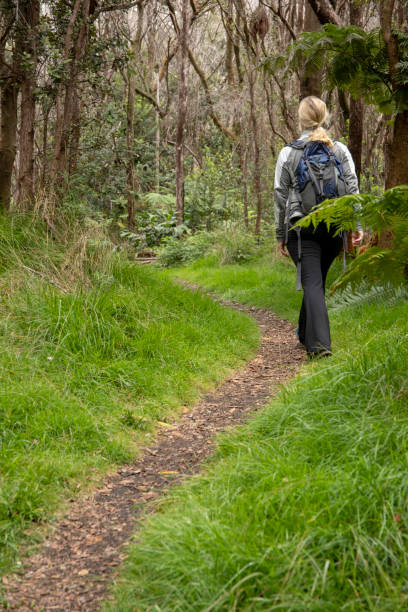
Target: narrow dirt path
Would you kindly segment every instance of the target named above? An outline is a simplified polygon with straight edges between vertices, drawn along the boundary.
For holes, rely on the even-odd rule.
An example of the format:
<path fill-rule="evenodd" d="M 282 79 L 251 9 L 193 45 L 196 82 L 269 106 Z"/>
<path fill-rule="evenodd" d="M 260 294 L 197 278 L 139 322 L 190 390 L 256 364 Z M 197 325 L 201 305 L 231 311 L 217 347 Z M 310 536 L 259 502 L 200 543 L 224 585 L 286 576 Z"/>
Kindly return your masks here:
<path fill-rule="evenodd" d="M 269 311 L 247 307 L 228 302 L 220 303 L 251 314 L 257 322 L 262 333 L 261 347 L 255 357 L 243 367 L 236 371 L 214 392 L 206 396 L 193 408 L 185 412 L 180 420 L 159 430 L 154 446 L 145 449 L 144 455 L 132 465 L 125 466 L 109 478 L 105 485 L 89 496 L 78 499 L 72 506 L 68 515 L 56 525 L 39 553 L 27 560 L 24 569 L 24 574 L 10 577 L 5 584 L 9 610 L 30 611 L 87 612 L 98 610 L 102 601 L 106 598 L 114 570 L 126 556 L 124 545 L 137 528 L 137 519 L 143 512 L 155 510 L 149 503 L 183 477 L 198 471 L 201 462 L 211 453 L 214 435 L 229 426 L 243 421 L 249 412 L 253 412 L 265 403 L 285 381 L 292 377 L 305 355 L 295 337 L 293 326 Z"/>

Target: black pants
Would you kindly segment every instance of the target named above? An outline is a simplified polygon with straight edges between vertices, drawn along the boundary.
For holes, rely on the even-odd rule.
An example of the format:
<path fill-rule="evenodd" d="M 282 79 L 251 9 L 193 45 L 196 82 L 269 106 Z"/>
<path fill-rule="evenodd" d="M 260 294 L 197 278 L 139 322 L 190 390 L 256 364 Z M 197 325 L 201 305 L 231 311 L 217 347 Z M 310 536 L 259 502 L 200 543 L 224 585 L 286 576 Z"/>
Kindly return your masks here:
<path fill-rule="evenodd" d="M 325 299 L 325 284 L 328 271 L 332 263 L 341 251 L 343 244 L 341 236 L 333 236 L 335 229 L 332 227 L 329 231 L 324 223 L 320 223 L 315 230 L 311 227 L 301 229 L 301 280 L 304 293 L 299 318 L 299 339 L 305 346 L 309 354 L 318 353 L 323 350 L 331 350 L 331 345 L 329 321 Z M 292 259 L 296 264 L 298 260 L 298 238 L 296 232 L 290 230 L 288 234 L 288 242 L 287 247 Z"/>

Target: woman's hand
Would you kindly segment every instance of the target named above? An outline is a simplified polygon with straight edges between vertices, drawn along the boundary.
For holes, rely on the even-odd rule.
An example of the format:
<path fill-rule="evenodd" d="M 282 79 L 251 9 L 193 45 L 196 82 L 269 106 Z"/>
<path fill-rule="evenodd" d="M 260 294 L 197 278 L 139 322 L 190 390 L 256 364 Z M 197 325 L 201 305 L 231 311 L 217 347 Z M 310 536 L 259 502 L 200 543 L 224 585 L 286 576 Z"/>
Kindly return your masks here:
<path fill-rule="evenodd" d="M 289 255 L 286 249 L 286 247 L 285 242 L 278 242 L 278 247 L 281 254 L 286 257 L 289 257 Z"/>
<path fill-rule="evenodd" d="M 361 246 L 364 235 L 364 232 L 361 230 L 356 231 L 358 232 L 353 232 L 352 235 L 352 243 L 353 247 Z"/>

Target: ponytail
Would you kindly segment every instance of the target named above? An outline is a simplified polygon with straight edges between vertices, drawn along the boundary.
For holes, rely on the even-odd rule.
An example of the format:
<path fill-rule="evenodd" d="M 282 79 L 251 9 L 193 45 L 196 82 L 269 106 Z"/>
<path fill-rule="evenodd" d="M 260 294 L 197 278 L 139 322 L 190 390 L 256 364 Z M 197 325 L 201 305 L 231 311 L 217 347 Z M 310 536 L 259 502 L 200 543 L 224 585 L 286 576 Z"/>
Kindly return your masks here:
<path fill-rule="evenodd" d="M 319 126 L 314 129 L 313 130 L 309 136 L 308 141 L 310 142 L 314 141 L 318 141 L 322 142 L 328 146 L 328 147 L 333 148 L 334 144 L 328 133 L 323 127 Z"/>

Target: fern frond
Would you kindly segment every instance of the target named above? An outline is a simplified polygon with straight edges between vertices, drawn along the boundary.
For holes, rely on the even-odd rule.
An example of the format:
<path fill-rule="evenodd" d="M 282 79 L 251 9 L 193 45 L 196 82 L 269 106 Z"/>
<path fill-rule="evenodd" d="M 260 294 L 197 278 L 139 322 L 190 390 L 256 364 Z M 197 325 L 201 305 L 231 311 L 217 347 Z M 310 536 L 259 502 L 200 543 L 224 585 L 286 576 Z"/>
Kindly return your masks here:
<path fill-rule="evenodd" d="M 328 298 L 327 304 L 331 311 L 338 311 L 357 306 L 361 306 L 373 303 L 385 303 L 393 306 L 398 301 L 408 299 L 408 287 L 404 286 L 396 287 L 390 284 L 372 286 L 366 282 L 364 282 L 354 288 L 348 287 Z"/>

